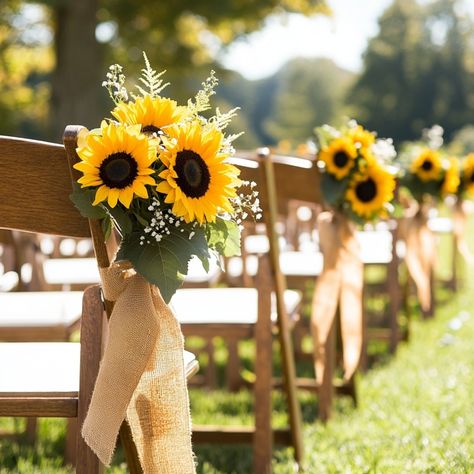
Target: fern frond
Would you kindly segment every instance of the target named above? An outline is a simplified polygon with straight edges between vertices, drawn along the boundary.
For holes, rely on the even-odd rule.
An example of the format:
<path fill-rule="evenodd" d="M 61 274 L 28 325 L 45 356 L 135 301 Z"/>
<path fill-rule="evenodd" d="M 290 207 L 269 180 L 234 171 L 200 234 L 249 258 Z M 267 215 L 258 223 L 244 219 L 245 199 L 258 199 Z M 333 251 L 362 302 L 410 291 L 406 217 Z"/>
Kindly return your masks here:
<path fill-rule="evenodd" d="M 145 64 L 145 68 L 142 69 L 142 74 L 139 80 L 146 88 L 141 87 L 140 85 L 136 85 L 136 87 L 142 96 L 150 95 L 151 97 L 155 97 L 159 95 L 162 90 L 170 84 L 168 83 L 163 83 L 162 77 L 166 71 L 158 72 L 152 68 L 145 52 L 143 54 Z"/>
<path fill-rule="evenodd" d="M 201 112 L 211 109 L 210 101 L 210 97 L 215 94 L 215 89 L 218 84 L 218 80 L 215 75 L 215 71 L 211 70 L 209 77 L 202 83 L 202 89 L 199 90 L 193 99 L 188 99 L 188 107 L 192 115 L 197 116 Z"/>
<path fill-rule="evenodd" d="M 227 127 L 231 122 L 233 117 L 237 116 L 237 111 L 240 110 L 240 107 L 236 107 L 225 113 L 221 113 L 219 108 L 216 108 L 215 116 L 209 120 L 221 131 L 227 128 Z"/>

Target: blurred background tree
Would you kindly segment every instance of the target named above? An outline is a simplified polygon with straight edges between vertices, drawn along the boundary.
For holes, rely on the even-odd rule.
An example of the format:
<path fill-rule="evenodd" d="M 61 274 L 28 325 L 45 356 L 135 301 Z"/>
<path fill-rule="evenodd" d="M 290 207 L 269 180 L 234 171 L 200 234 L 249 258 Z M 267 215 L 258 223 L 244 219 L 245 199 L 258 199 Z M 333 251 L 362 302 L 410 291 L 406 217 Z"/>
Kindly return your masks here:
<path fill-rule="evenodd" d="M 364 70 L 350 92 L 348 99 L 358 113 L 358 117 L 370 128 L 376 129 L 384 136 L 390 136 L 397 140 L 418 139 L 423 128 L 439 123 L 445 130 L 445 138 L 450 139 L 455 131 L 467 123 L 474 122 L 474 32 L 473 24 L 469 17 L 458 13 L 459 0 L 437 0 L 422 6 L 414 0 L 395 0 L 379 20 L 380 32 L 369 43 L 364 59 Z"/>
<path fill-rule="evenodd" d="M 215 102 L 224 110 L 238 105 L 242 109 L 232 126 L 232 131 L 246 130 L 237 143 L 238 148 L 278 143 L 282 138 L 301 143 L 312 135 L 313 128 L 325 122 L 340 122 L 344 115 L 351 115 L 382 136 L 391 136 L 397 141 L 418 138 L 422 129 L 437 122 L 445 128 L 448 140 L 460 129 L 474 122 L 474 27 L 472 21 L 459 7 L 468 0 L 394 0 L 379 19 L 379 32 L 368 43 L 361 72 L 357 75 L 341 68 L 328 59 L 294 59 L 270 77 L 249 82 L 237 72 L 223 69 L 219 62 L 226 47 L 236 40 L 262 27 L 268 17 L 274 14 L 293 12 L 309 15 L 328 12 L 325 0 L 258 0 L 254 1 L 214 0 L 177 0 L 172 4 L 149 0 L 130 2 L 126 0 L 1 0 L 0 5 L 0 133 L 59 140 L 65 123 L 80 123 L 90 127 L 97 125 L 101 117 L 106 116 L 111 105 L 106 93 L 99 86 L 109 64 L 118 62 L 125 67 L 127 75 L 134 76 L 142 66 L 141 51 L 146 51 L 155 68 L 168 70 L 166 77 L 172 84 L 167 93 L 181 101 L 194 93 L 211 68 L 217 69 L 221 82 Z"/>
<path fill-rule="evenodd" d="M 138 61 L 142 50 L 146 51 L 152 63 L 170 71 L 169 78 L 182 96 L 189 85 L 189 75 L 199 74 L 199 65 L 208 68 L 214 62 L 219 51 L 235 39 L 259 28 L 269 15 L 279 12 L 294 12 L 309 15 L 328 11 L 323 0 L 258 0 L 250 2 L 227 0 L 177 0 L 172 3 L 147 0 L 133 2 L 126 0 L 47 0 L 32 2 L 13 0 L 3 0 L 0 21 L 15 30 L 14 18 L 30 18 L 34 12 L 41 12 L 44 23 L 53 31 L 52 46 L 55 62 L 51 80 L 51 135 L 57 138 L 65 124 L 74 122 L 90 126 L 97 124 L 100 117 L 104 115 L 104 107 L 98 85 L 106 70 L 105 63 L 118 62 L 124 65 Z"/>

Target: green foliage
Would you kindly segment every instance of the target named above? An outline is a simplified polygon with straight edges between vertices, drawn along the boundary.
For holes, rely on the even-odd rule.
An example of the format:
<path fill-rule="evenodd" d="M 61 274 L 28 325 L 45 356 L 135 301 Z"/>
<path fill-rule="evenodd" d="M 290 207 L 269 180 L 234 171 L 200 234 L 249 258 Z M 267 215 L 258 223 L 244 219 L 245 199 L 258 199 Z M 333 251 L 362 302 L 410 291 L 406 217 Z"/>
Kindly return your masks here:
<path fill-rule="evenodd" d="M 207 240 L 210 248 L 214 249 L 220 254 L 226 257 L 230 257 L 240 255 L 240 230 L 238 226 L 234 221 L 217 218 L 215 223 L 207 223 L 206 228 Z"/>
<path fill-rule="evenodd" d="M 313 129 L 316 125 L 326 123 L 333 123 L 340 120 L 343 113 L 343 99 L 352 81 L 352 74 L 338 67 L 330 59 L 296 59 L 289 62 L 278 74 L 274 97 L 268 115 L 264 120 L 264 127 L 275 143 L 286 138 L 302 143 L 313 136 Z"/>
<path fill-rule="evenodd" d="M 335 208 L 339 208 L 342 204 L 344 200 L 344 196 L 348 185 L 348 178 L 346 178 L 339 180 L 329 173 L 326 172 L 321 175 L 321 191 L 325 201 L 331 206 Z"/>
<path fill-rule="evenodd" d="M 179 228 L 169 226 L 170 235 L 163 235 L 161 242 L 140 245 L 140 233 L 129 234 L 124 236 L 117 256 L 117 260 L 127 260 L 131 262 L 135 270 L 151 283 L 158 287 L 164 300 L 167 304 L 175 292 L 181 285 L 188 270 L 188 263 L 193 255 L 198 255 L 202 258 L 209 257 L 207 244 L 203 228 L 196 228 L 194 236 L 189 239 L 190 232 L 181 233 Z"/>
<path fill-rule="evenodd" d="M 377 129 L 382 136 L 390 136 L 399 141 L 414 139 L 420 135 L 422 129 L 437 123 L 444 127 L 448 140 L 454 132 L 465 124 L 474 121 L 474 78 L 472 74 L 472 58 L 474 54 L 474 29 L 472 20 L 458 12 L 462 0 L 437 0 L 423 4 L 414 0 L 395 0 L 379 19 L 379 34 L 370 41 L 364 57 L 364 70 L 348 96 L 349 101 L 356 109 L 359 120 L 369 128 Z"/>
<path fill-rule="evenodd" d="M 71 200 L 79 211 L 83 217 L 91 219 L 101 219 L 106 217 L 107 213 L 105 209 L 101 206 L 93 206 L 92 204 L 94 200 L 96 192 L 95 190 L 81 188 L 79 184 L 75 183 L 73 185 L 73 193 L 69 196 Z"/>

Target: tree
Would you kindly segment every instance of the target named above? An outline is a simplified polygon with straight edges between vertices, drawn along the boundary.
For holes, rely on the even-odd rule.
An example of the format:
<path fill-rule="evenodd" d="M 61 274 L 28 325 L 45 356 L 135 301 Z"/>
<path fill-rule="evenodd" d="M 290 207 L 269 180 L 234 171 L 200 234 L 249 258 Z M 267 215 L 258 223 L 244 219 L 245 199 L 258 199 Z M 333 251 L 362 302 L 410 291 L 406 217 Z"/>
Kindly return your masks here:
<path fill-rule="evenodd" d="M 370 41 L 364 56 L 364 70 L 348 96 L 348 101 L 354 105 L 362 122 L 386 136 L 391 136 L 398 140 L 407 140 L 419 137 L 423 128 L 439 123 L 445 129 L 447 138 L 467 121 L 474 120 L 473 99 L 471 65 L 474 43 L 472 22 L 467 18 L 461 18 L 457 11 L 458 0 L 437 0 L 421 7 L 415 0 L 395 0 L 379 19 L 379 34 Z"/>
<path fill-rule="evenodd" d="M 328 12 L 324 0 L 259 0 L 251 2 L 237 2 L 233 0 L 176 0 L 171 3 L 146 0 L 131 2 L 127 0 L 39 0 L 35 2 L 20 2 L 16 0 L 2 0 L 10 6 L 27 5 L 34 3 L 43 5 L 47 12 L 45 18 L 54 33 L 53 48 L 56 66 L 53 74 L 51 112 L 53 127 L 52 135 L 57 138 L 65 124 L 74 122 L 88 125 L 95 124 L 105 110 L 101 104 L 99 83 L 106 70 L 105 63 L 118 62 L 125 65 L 140 61 L 141 51 L 145 50 L 153 64 L 173 71 L 169 76 L 178 91 L 185 88 L 196 67 L 210 64 L 215 61 L 218 52 L 236 38 L 259 28 L 268 15 L 279 12 L 296 12 L 308 14 Z M 112 34 L 101 45 L 95 36 L 99 25 L 108 27 Z"/>
<path fill-rule="evenodd" d="M 338 67 L 330 59 L 298 59 L 289 62 L 279 74 L 274 103 L 270 113 L 264 122 L 265 129 L 274 141 L 286 139 L 302 142 L 313 136 L 314 128 L 325 123 L 330 123 L 340 119 L 343 99 L 352 78 L 352 74 Z"/>

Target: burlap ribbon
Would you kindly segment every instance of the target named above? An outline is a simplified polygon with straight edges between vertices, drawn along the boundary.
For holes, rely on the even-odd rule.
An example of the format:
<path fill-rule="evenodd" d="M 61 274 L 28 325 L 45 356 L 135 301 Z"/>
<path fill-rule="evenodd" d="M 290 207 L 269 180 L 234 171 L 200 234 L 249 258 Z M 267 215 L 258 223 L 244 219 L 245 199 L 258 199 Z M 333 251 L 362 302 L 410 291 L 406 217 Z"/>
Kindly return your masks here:
<path fill-rule="evenodd" d="M 432 276 L 436 252 L 435 238 L 433 232 L 429 229 L 428 224 L 427 209 L 423 206 L 415 208 L 411 208 L 407 210 L 407 215 L 400 223 L 399 236 L 405 240 L 406 246 L 406 250 L 405 259 L 408 271 L 416 286 L 418 298 L 423 311 L 429 311 L 431 304 L 431 292 Z"/>
<path fill-rule="evenodd" d="M 315 369 L 317 382 L 322 383 L 324 377 L 327 341 L 338 309 L 340 313 L 340 317 L 343 348 L 344 378 L 348 380 L 352 377 L 358 366 L 361 354 L 363 325 L 362 313 L 363 267 L 360 257 L 359 247 L 352 224 L 343 215 L 324 212 L 318 215 L 318 223 L 320 247 L 324 257 L 323 271 L 317 280 L 313 299 L 311 325 L 314 345 L 314 353 Z"/>
<path fill-rule="evenodd" d="M 467 243 L 466 238 L 467 217 L 463 206 L 464 202 L 459 198 L 454 207 L 453 212 L 453 231 L 457 250 L 467 263 L 471 264 L 474 263 L 474 256 L 471 252 Z"/>
<path fill-rule="evenodd" d="M 109 335 L 88 412 L 82 430 L 82 436 L 104 464 L 109 466 L 121 424 L 126 417 L 130 426 L 144 472 L 154 474 L 194 474 L 195 469 L 191 445 L 191 434 L 189 405 L 183 358 L 183 338 L 179 323 L 168 306 L 164 302 L 158 289 L 132 270 L 128 262 L 114 264 L 100 271 L 105 299 L 116 302 L 109 322 Z"/>

